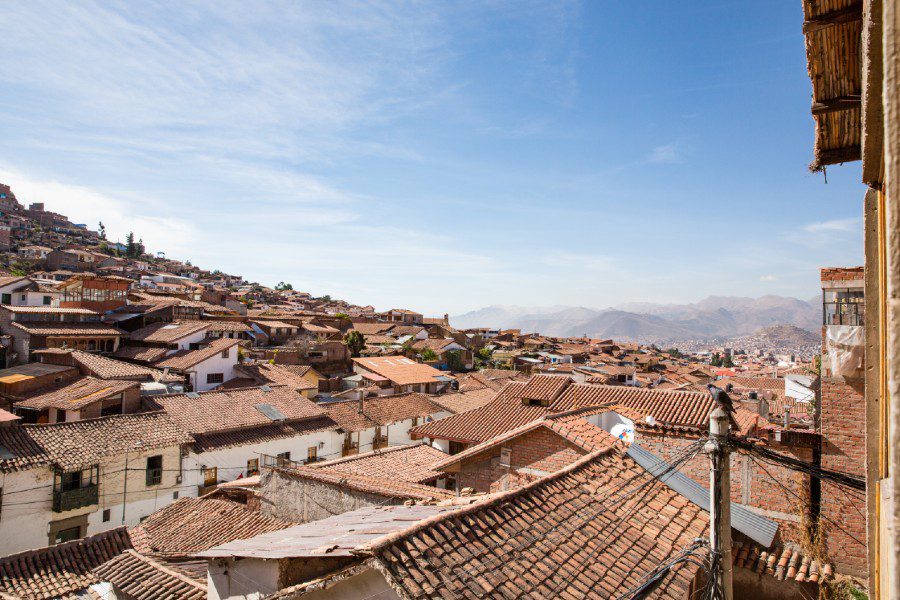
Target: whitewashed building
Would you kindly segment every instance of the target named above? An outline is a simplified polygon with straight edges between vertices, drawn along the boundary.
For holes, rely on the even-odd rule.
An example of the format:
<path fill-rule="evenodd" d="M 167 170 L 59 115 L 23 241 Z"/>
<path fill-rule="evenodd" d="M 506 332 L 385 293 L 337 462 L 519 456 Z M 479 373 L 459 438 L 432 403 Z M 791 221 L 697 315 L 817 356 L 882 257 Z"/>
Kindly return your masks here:
<path fill-rule="evenodd" d="M 182 489 L 181 455 L 183 446 L 191 442 L 191 438 L 161 411 L 141 414 L 119 415 L 48 425 L 12 425 L 0 428 L 0 555 L 56 544 L 94 534 L 123 525 L 136 526 L 143 518 L 177 498 Z"/>

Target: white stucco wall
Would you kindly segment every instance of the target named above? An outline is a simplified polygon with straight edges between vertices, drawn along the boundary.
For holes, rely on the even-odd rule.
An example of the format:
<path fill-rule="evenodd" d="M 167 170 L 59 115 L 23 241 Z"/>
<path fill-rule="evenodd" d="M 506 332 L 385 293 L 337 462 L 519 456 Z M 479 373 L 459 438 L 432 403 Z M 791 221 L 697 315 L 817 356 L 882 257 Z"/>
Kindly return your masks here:
<path fill-rule="evenodd" d="M 189 370 L 193 371 L 191 379 L 195 391 L 207 391 L 215 388 L 223 383 L 235 378 L 236 374 L 234 368 L 237 364 L 238 356 L 237 346 L 233 346 L 229 350 L 228 358 L 223 358 L 219 352 L 212 357 L 196 365 Z M 207 384 L 206 379 L 209 373 L 222 373 L 224 377 L 223 382 Z"/>
<path fill-rule="evenodd" d="M 246 469 L 247 460 L 259 458 L 261 453 L 273 456 L 290 451 L 292 460 L 299 461 L 306 460 L 308 448 L 315 445 L 319 457 L 340 458 L 343 435 L 334 430 L 328 430 L 287 438 L 266 441 L 233 447 L 217 449 L 199 454 L 192 452 L 184 459 L 184 482 L 189 494 L 193 496 L 197 496 L 197 487 L 203 483 L 201 468 L 217 467 L 218 482 L 234 481 L 239 475 L 247 476 Z"/>
<path fill-rule="evenodd" d="M 48 539 L 48 524 L 52 517 L 52 490 L 53 480 L 51 471 L 45 467 L 31 470 L 0 474 L 0 488 L 2 488 L 2 506 L 0 506 L 0 556 L 46 546 Z"/>
<path fill-rule="evenodd" d="M 279 561 L 248 558 L 237 559 L 216 559 L 208 561 L 207 582 L 209 600 L 257 600 L 278 591 Z"/>

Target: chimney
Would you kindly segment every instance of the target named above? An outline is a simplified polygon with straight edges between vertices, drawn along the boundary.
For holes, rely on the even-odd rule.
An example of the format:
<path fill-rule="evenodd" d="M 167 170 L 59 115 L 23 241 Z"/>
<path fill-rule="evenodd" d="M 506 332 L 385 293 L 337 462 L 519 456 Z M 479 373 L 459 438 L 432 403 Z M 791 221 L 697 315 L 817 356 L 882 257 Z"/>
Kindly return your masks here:
<path fill-rule="evenodd" d="M 358 410 L 358 414 L 362 414 L 364 407 L 364 400 L 365 392 L 363 389 L 357 388 Z"/>
<path fill-rule="evenodd" d="M 758 403 L 758 412 L 760 416 L 768 420 L 769 416 L 769 404 L 767 398 L 759 398 Z"/>

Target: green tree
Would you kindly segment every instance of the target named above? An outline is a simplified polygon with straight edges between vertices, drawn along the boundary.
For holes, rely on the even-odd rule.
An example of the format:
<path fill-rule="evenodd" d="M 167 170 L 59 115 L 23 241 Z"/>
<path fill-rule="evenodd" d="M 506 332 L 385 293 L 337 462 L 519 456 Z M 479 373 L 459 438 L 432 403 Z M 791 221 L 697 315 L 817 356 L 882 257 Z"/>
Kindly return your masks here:
<path fill-rule="evenodd" d="M 438 356 L 432 348 L 426 348 L 421 354 L 422 360 L 428 362 L 436 361 L 438 358 Z"/>
<path fill-rule="evenodd" d="M 145 246 L 141 237 L 135 246 L 135 254 L 133 258 L 141 258 L 145 253 Z"/>
<path fill-rule="evenodd" d="M 278 291 L 291 291 L 294 289 L 292 285 L 293 284 L 287 283 L 282 281 L 277 284 L 274 289 Z"/>
<path fill-rule="evenodd" d="M 101 220 L 98 225 L 98 234 L 101 239 L 105 240 L 106 238 L 106 232 L 105 225 L 104 225 Z"/>
<path fill-rule="evenodd" d="M 716 366 L 714 367 L 722 366 L 722 359 L 719 353 L 715 352 L 712 356 L 710 360 L 710 366 Z"/>
<path fill-rule="evenodd" d="M 731 355 L 730 354 L 726 354 L 723 359 L 722 362 L 722 366 L 726 368 L 730 368 L 734 366 L 734 363 Z"/>
<path fill-rule="evenodd" d="M 487 347 L 483 347 L 475 352 L 475 360 L 476 366 L 483 366 L 491 362 L 492 358 L 493 351 Z"/>
<path fill-rule="evenodd" d="M 133 232 L 129 232 L 126 237 L 126 248 L 125 253 L 126 257 L 131 258 L 135 257 L 137 247 L 135 241 L 135 237 Z"/>
<path fill-rule="evenodd" d="M 664 351 L 674 358 L 682 358 L 684 355 L 678 348 L 674 347 L 666 350 Z"/>
<path fill-rule="evenodd" d="M 351 353 L 351 357 L 358 357 L 366 345 L 365 338 L 359 331 L 351 330 L 346 333 L 343 340 Z"/>
<path fill-rule="evenodd" d="M 346 313 L 340 312 L 336 314 L 335 313 L 335 317 L 342 320 L 350 320 L 350 316 Z"/>
<path fill-rule="evenodd" d="M 463 361 L 461 350 L 453 350 L 445 353 L 446 363 L 449 369 L 456 372 L 464 371 L 466 367 Z"/>

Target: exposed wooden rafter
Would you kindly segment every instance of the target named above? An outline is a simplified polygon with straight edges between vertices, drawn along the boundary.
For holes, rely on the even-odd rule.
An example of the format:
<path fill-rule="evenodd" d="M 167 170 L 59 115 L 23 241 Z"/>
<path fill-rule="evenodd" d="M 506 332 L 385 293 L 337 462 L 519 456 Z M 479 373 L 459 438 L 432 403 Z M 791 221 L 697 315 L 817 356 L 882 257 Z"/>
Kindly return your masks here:
<path fill-rule="evenodd" d="M 812 115 L 817 115 L 835 112 L 855 108 L 861 107 L 861 96 L 843 96 L 817 102 L 813 102 L 811 109 Z"/>
<path fill-rule="evenodd" d="M 852 4 L 842 9 L 832 11 L 812 17 L 803 23 L 803 34 L 809 34 L 839 24 L 862 20 L 862 1 Z"/>
<path fill-rule="evenodd" d="M 816 163 L 820 166 L 850 162 L 856 161 L 861 159 L 861 147 L 857 145 L 845 147 L 823 150 L 817 152 Z"/>

